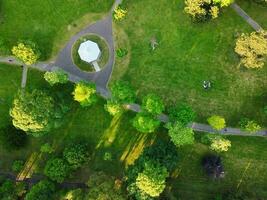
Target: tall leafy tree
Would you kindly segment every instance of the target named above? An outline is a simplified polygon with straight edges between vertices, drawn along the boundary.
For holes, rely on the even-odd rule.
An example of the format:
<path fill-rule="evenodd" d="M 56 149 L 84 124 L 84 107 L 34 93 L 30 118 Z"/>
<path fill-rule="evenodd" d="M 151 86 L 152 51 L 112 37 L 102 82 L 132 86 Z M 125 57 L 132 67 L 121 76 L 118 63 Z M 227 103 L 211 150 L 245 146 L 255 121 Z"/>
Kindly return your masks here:
<path fill-rule="evenodd" d="M 220 130 L 224 128 L 225 128 L 226 124 L 225 119 L 223 117 L 216 115 L 211 116 L 208 120 L 207 120 L 210 125 L 216 130 Z"/>
<path fill-rule="evenodd" d="M 154 94 L 147 94 L 149 95 L 145 96 L 142 102 L 142 108 L 149 113 L 153 115 L 157 115 L 161 114 L 164 110 L 164 106 L 163 102 L 160 97 Z"/>
<path fill-rule="evenodd" d="M 186 125 L 193 121 L 196 118 L 196 114 L 191 107 L 185 104 L 181 104 L 173 107 L 169 109 L 169 115 L 170 121 L 174 122 L 178 121 L 182 123 L 184 125 Z"/>
<path fill-rule="evenodd" d="M 124 81 L 116 81 L 111 87 L 112 98 L 116 101 L 120 102 L 121 103 L 133 103 L 135 100 L 136 96 L 135 92 L 132 87 L 128 82 Z"/>
<path fill-rule="evenodd" d="M 133 120 L 133 126 L 139 131 L 143 133 L 149 133 L 153 132 L 159 127 L 160 123 L 160 121 L 149 115 L 145 113 L 138 113 L 134 119 Z"/>
<path fill-rule="evenodd" d="M 25 200 L 49 200 L 53 199 L 53 194 L 55 191 L 55 185 L 53 183 L 46 180 L 43 180 L 34 185 L 26 195 L 25 198 Z"/>
<path fill-rule="evenodd" d="M 89 83 L 83 81 L 78 83 L 75 86 L 74 93 L 73 91 L 74 100 L 79 102 L 81 106 L 85 107 L 93 105 L 97 100 L 96 88 L 95 84 Z"/>
<path fill-rule="evenodd" d="M 62 183 L 67 176 L 69 175 L 70 171 L 70 167 L 63 159 L 59 158 L 53 158 L 49 160 L 48 160 L 45 167 L 44 172 L 44 174 L 50 178 L 50 179 L 59 183 Z"/>
<path fill-rule="evenodd" d="M 60 69 L 55 71 L 50 72 L 46 72 L 44 75 L 44 79 L 52 86 L 56 84 L 63 84 L 68 82 L 68 74 L 64 71 Z"/>
<path fill-rule="evenodd" d="M 40 136 L 42 132 L 46 132 L 50 130 L 54 127 L 55 122 L 55 118 L 57 117 L 60 112 L 60 110 L 56 108 L 56 104 L 52 97 L 51 97 L 44 92 L 38 90 L 34 90 L 30 93 L 26 92 L 22 93 L 20 92 L 14 100 L 13 105 L 10 111 L 10 115 L 12 118 L 13 125 L 18 128 L 26 132 L 32 133 L 35 136 Z"/>

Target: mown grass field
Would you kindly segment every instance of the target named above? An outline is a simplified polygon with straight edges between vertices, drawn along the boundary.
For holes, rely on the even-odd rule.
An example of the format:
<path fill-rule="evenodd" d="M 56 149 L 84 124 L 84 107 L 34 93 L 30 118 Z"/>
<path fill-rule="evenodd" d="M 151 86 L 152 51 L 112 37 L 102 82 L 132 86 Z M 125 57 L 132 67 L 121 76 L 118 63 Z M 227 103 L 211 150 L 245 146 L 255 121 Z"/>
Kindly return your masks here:
<path fill-rule="evenodd" d="M 219 114 L 226 118 L 228 125 L 237 126 L 241 117 L 246 117 L 257 120 L 263 126 L 267 124 L 267 119 L 264 115 L 262 110 L 266 103 L 266 99 L 267 83 L 265 77 L 267 73 L 267 66 L 259 70 L 249 70 L 239 67 L 239 59 L 234 50 L 236 38 L 239 34 L 253 31 L 247 23 L 230 8 L 224 9 L 219 18 L 213 21 L 205 23 L 193 23 L 189 17 L 184 13 L 184 1 L 180 0 L 171 0 L 167 3 L 164 1 L 142 0 L 136 1 L 125 0 L 123 5 L 128 11 L 125 19 L 120 22 L 116 22 L 115 32 L 119 48 L 127 48 L 130 54 L 124 59 L 117 59 L 112 79 L 113 81 L 119 79 L 129 80 L 134 86 L 138 93 L 140 99 L 148 93 L 153 92 L 161 96 L 167 105 L 184 102 L 190 104 L 196 111 L 198 115 L 197 121 L 206 122 L 207 117 L 214 114 Z M 258 7 L 249 7 L 261 20 L 266 21 L 264 9 L 257 10 Z M 152 53 L 150 43 L 151 37 L 156 37 L 160 46 Z M 205 91 L 202 86 L 203 80 L 209 80 L 212 84 L 211 90 Z M 124 43 L 120 42 L 121 38 L 129 41 Z"/>
<path fill-rule="evenodd" d="M 121 178 L 124 176 L 125 168 L 132 163 L 140 154 L 145 146 L 152 144 L 155 139 L 167 138 L 165 129 L 159 129 L 156 133 L 148 134 L 138 133 L 132 126 L 131 121 L 134 116 L 133 112 L 127 112 L 120 116 L 112 117 L 103 109 L 104 101 L 100 99 L 96 105 L 88 108 L 81 108 L 78 103 L 73 101 L 70 105 L 72 109 L 64 118 L 64 124 L 59 128 L 54 130 L 44 137 L 38 138 L 29 137 L 29 142 L 27 146 L 21 150 L 8 152 L 0 144 L 0 167 L 1 171 L 10 171 L 11 167 L 13 161 L 18 159 L 27 160 L 35 153 L 39 154 L 39 150 L 41 145 L 47 142 L 51 142 L 56 149 L 56 154 L 59 156 L 64 146 L 76 139 L 86 141 L 90 144 L 91 160 L 83 168 L 72 175 L 68 180 L 77 182 L 86 182 L 92 170 L 102 170 L 109 174 Z M 267 186 L 266 157 L 267 149 L 266 151 L 267 138 L 245 137 L 228 137 L 232 142 L 232 148 L 226 153 L 221 154 L 223 159 L 224 168 L 226 172 L 225 178 L 219 181 L 213 181 L 208 179 L 202 169 L 201 164 L 201 160 L 203 156 L 210 152 L 207 146 L 205 146 L 198 142 L 201 132 L 197 136 L 197 141 L 195 145 L 178 149 L 180 159 L 177 164 L 177 168 L 168 182 L 168 188 L 175 198 L 185 200 L 190 199 L 205 200 L 209 199 L 214 200 L 215 195 L 222 193 L 232 188 L 237 188 L 257 194 L 259 198 L 265 199 L 267 196 L 266 192 Z M 10 123 L 8 112 L 12 99 L 13 94 L 15 94 L 20 85 L 21 68 L 13 66 L 1 65 L 0 69 L 5 78 L 1 82 L 0 99 L 6 103 L 1 105 L 1 128 Z M 71 83 L 60 88 L 52 88 L 42 79 L 42 73 L 35 70 L 30 70 L 27 89 L 41 89 L 53 92 L 59 89 L 62 92 L 69 93 L 73 89 Z M 43 155 L 33 166 L 35 173 L 42 173 L 45 162 L 49 156 Z M 108 151 L 111 155 L 112 160 L 108 161 L 104 160 L 104 156 Z"/>
<path fill-rule="evenodd" d="M 57 1 L 47 0 L 38 1 L 38 3 L 34 0 L 30 0 L 26 1 L 22 0 L 4 0 L 0 2 L 0 19 L 1 23 L 0 30 L 0 37 L 4 44 L 9 49 L 16 44 L 18 40 L 23 40 L 28 39 L 36 42 L 40 49 L 42 54 L 42 60 L 44 60 L 55 56 L 73 34 L 79 31 L 86 26 L 103 16 L 111 7 L 114 1 L 115 0 L 76 0 L 72 1 L 58 0 Z"/>

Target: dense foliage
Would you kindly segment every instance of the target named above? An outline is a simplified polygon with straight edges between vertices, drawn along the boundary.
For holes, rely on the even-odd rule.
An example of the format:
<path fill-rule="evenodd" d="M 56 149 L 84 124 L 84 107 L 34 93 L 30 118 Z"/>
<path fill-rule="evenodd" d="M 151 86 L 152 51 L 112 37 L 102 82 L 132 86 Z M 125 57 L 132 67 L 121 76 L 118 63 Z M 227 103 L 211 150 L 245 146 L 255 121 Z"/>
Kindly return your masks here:
<path fill-rule="evenodd" d="M 164 110 L 164 105 L 162 100 L 161 99 L 161 98 L 154 94 L 150 94 L 146 95 L 143 99 L 142 104 L 142 109 L 147 112 L 153 115 L 157 115 L 161 114 Z"/>
<path fill-rule="evenodd" d="M 177 122 L 173 124 L 169 123 L 166 126 L 167 129 L 168 127 L 168 135 L 170 136 L 171 140 L 176 146 L 176 147 L 180 147 L 184 145 L 194 144 L 194 133 L 192 129 L 192 128 L 185 127 L 182 123 L 178 122 Z"/>
<path fill-rule="evenodd" d="M 75 144 L 75 143 L 71 145 L 70 146 L 65 148 L 63 154 L 64 159 L 68 162 L 71 167 L 75 169 L 80 167 L 83 164 L 89 160 L 89 154 L 87 145 L 81 143 L 79 144 Z"/>
<path fill-rule="evenodd" d="M 53 183 L 46 180 L 43 180 L 34 185 L 26 195 L 25 198 L 25 200 L 49 200 L 53 199 L 52 196 L 55 190 L 55 185 Z"/>
<path fill-rule="evenodd" d="M 160 123 L 160 121 L 149 115 L 145 113 L 141 112 L 142 113 L 138 113 L 133 120 L 133 126 L 139 131 L 143 133 L 149 133 L 153 132 L 159 127 Z"/>
<path fill-rule="evenodd" d="M 19 172 L 23 169 L 24 163 L 22 160 L 15 160 L 12 165 L 12 171 L 17 173 L 18 172 Z"/>
<path fill-rule="evenodd" d="M 105 109 L 110 115 L 115 116 L 120 114 L 123 113 L 124 110 L 121 104 L 117 103 L 116 101 L 108 100 L 104 107 Z"/>
<path fill-rule="evenodd" d="M 196 114 L 190 106 L 183 104 L 181 105 L 175 106 L 170 108 L 169 111 L 169 117 L 171 122 L 175 122 L 178 121 L 185 125 L 190 124 L 188 123 L 193 122 L 196 117 Z"/>
<path fill-rule="evenodd" d="M 242 34 L 237 40 L 236 44 L 235 51 L 241 58 L 241 62 L 245 67 L 250 68 L 262 68 L 264 65 L 266 60 L 267 54 L 267 41 L 265 37 L 266 33 L 266 32 L 261 31 L 263 32 L 253 32 L 250 34 Z"/>
<path fill-rule="evenodd" d="M 17 150 L 23 147 L 27 144 L 27 136 L 24 131 L 20 130 L 21 129 L 16 129 L 14 126 L 10 125 L 0 131 L 0 140 L 1 144 L 5 149 L 10 150 Z"/>
<path fill-rule="evenodd" d="M 91 83 L 84 82 L 80 82 L 75 85 L 75 89 L 73 93 L 74 99 L 76 101 L 77 101 L 84 107 L 93 105 L 97 100 L 96 88 L 95 84 Z"/>
<path fill-rule="evenodd" d="M 185 0 L 185 12 L 190 15 L 193 19 L 198 21 L 202 21 L 210 19 L 214 19 L 218 17 L 220 10 L 222 7 L 226 7 L 230 5 L 233 1 L 234 0 Z"/>
<path fill-rule="evenodd" d="M 62 117 L 62 114 L 60 108 L 57 108 L 54 99 L 48 95 L 44 92 L 37 90 L 33 90 L 31 93 L 25 92 L 24 93 L 20 92 L 14 100 L 13 105 L 10 111 L 10 116 L 11 114 L 13 124 L 15 127 L 32 134 L 35 136 L 39 136 L 42 134 L 39 132 L 46 132 L 50 130 L 54 127 L 57 119 Z"/>
<path fill-rule="evenodd" d="M 224 152 L 228 151 L 228 150 L 231 146 L 231 141 L 223 138 L 217 137 L 213 139 L 210 146 L 210 149 L 215 151 L 218 152 Z"/>
<path fill-rule="evenodd" d="M 48 70 L 44 75 L 44 79 L 52 86 L 56 84 L 63 84 L 68 82 L 68 74 L 62 70 L 60 69 L 58 70 L 50 72 Z"/>
<path fill-rule="evenodd" d="M 44 172 L 44 174 L 50 178 L 50 179 L 59 183 L 62 183 L 67 176 L 69 175 L 70 171 L 70 167 L 63 159 L 59 158 L 53 158 L 49 160 L 48 160 L 45 167 Z"/>
<path fill-rule="evenodd" d="M 246 118 L 243 118 L 239 123 L 239 124 L 242 130 L 243 129 L 245 131 L 247 131 L 253 133 L 254 133 L 260 130 L 261 128 L 261 126 L 257 124 L 254 120 L 250 120 Z"/>
<path fill-rule="evenodd" d="M 54 148 L 50 145 L 52 144 L 46 143 L 42 145 L 40 149 L 40 150 L 42 153 L 46 153 L 50 154 L 54 152 Z"/>
<path fill-rule="evenodd" d="M 31 65 L 35 63 L 36 63 L 39 58 L 40 55 L 38 50 L 37 49 L 36 45 L 32 42 L 25 42 L 23 43 L 21 42 L 17 44 L 19 45 L 13 47 L 12 50 L 12 54 L 20 60 L 27 65 Z"/>
<path fill-rule="evenodd" d="M 133 103 L 135 100 L 136 96 L 135 92 L 129 83 L 124 81 L 116 81 L 111 87 L 112 98 L 117 101 L 121 103 Z"/>
<path fill-rule="evenodd" d="M 216 130 L 220 130 L 226 127 L 226 123 L 224 118 L 220 116 L 216 115 L 214 115 L 207 119 L 208 122 L 212 127 L 213 128 Z"/>

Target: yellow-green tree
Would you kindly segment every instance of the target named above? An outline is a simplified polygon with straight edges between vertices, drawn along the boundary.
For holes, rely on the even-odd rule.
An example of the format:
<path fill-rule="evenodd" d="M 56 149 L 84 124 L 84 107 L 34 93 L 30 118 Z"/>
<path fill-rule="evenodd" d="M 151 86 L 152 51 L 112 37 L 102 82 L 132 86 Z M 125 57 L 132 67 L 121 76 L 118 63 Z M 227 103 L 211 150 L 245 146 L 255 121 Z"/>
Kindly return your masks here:
<path fill-rule="evenodd" d="M 207 120 L 210 125 L 216 130 L 220 130 L 224 128 L 225 128 L 226 124 L 225 119 L 223 117 L 216 115 L 211 116 L 208 120 Z"/>
<path fill-rule="evenodd" d="M 31 65 L 35 63 L 36 63 L 39 58 L 39 54 L 40 55 L 36 47 L 36 45 L 32 43 L 28 44 L 20 42 L 15 46 L 11 49 L 13 55 L 20 60 L 25 64 L 27 65 Z"/>
<path fill-rule="evenodd" d="M 95 84 L 84 82 L 83 81 L 78 83 L 77 83 L 74 90 L 73 95 L 74 96 L 74 100 L 79 102 L 83 107 L 89 106 L 93 104 L 97 101 L 96 87 Z"/>
<path fill-rule="evenodd" d="M 263 32 L 253 32 L 250 34 L 242 34 L 237 40 L 236 44 L 235 51 L 241 58 L 241 62 L 245 67 L 250 68 L 262 68 L 264 65 L 266 60 L 267 54 L 267 39 L 264 37 L 267 35 L 266 31 L 261 31 Z"/>
<path fill-rule="evenodd" d="M 217 137 L 219 138 L 215 137 L 212 141 L 210 147 L 210 149 L 215 151 L 218 152 L 224 152 L 228 151 L 228 150 L 231 146 L 231 141 L 228 140 L 223 138 Z"/>

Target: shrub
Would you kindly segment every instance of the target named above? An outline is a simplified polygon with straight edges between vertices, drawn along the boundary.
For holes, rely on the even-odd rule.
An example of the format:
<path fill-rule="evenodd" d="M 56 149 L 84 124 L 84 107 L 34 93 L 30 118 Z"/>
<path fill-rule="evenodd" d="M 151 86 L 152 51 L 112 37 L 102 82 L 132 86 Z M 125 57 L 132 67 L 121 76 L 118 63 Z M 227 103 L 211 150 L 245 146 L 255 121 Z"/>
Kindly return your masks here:
<path fill-rule="evenodd" d="M 68 74 L 64 71 L 62 69 L 58 69 L 58 70 L 50 72 L 46 72 L 44 75 L 44 79 L 52 86 L 56 84 L 64 84 L 68 82 Z"/>
<path fill-rule="evenodd" d="M 231 146 L 231 141 L 229 140 L 218 137 L 217 137 L 213 139 L 210 146 L 210 149 L 215 151 L 218 152 L 224 152 L 228 151 L 228 150 Z"/>
<path fill-rule="evenodd" d="M 119 6 L 115 8 L 113 15 L 114 19 L 118 21 L 124 19 L 122 18 L 126 18 L 125 17 L 127 13 L 128 12 L 124 9 L 123 9 Z"/>
<path fill-rule="evenodd" d="M 122 58 L 128 54 L 128 53 L 127 49 L 121 48 L 120 48 L 116 50 L 116 53 L 117 57 Z"/>
<path fill-rule="evenodd" d="M 15 160 L 12 165 L 12 171 L 15 172 L 19 172 L 23 169 L 24 165 L 24 162 L 21 160 Z"/>
<path fill-rule="evenodd" d="M 43 144 L 40 149 L 40 150 L 42 153 L 46 153 L 50 154 L 54 152 L 54 150 L 52 146 L 48 143 Z"/>
<path fill-rule="evenodd" d="M 155 131 L 159 126 L 160 125 L 160 121 L 155 119 L 149 115 L 145 113 L 138 113 L 135 117 L 133 121 L 133 126 L 139 131 L 143 133 L 151 133 Z"/>
<path fill-rule="evenodd" d="M 212 127 L 213 128 L 216 130 L 220 130 L 224 128 L 225 128 L 226 124 L 225 119 L 223 117 L 215 115 L 214 115 L 207 119 L 208 122 Z"/>
<path fill-rule="evenodd" d="M 250 34 L 242 34 L 237 40 L 236 44 L 235 51 L 241 58 L 241 62 L 245 67 L 250 68 L 262 68 L 264 65 L 267 55 L 267 41 L 265 37 L 266 33 L 267 32 L 253 32 Z"/>
<path fill-rule="evenodd" d="M 78 168 L 87 161 L 89 160 L 89 154 L 87 145 L 81 143 L 79 144 L 73 144 L 68 147 L 65 148 L 63 152 L 63 156 L 68 163 L 69 163 L 72 168 Z"/>
<path fill-rule="evenodd" d="M 212 134 L 206 134 L 202 136 L 201 139 L 201 143 L 205 144 L 206 145 L 210 145 L 215 138 L 224 138 L 218 135 Z"/>
<path fill-rule="evenodd" d="M 196 117 L 196 114 L 190 106 L 184 104 L 170 108 L 169 113 L 170 121 L 173 122 L 179 121 L 180 122 L 185 125 L 190 124 L 188 123 L 193 122 Z"/>
<path fill-rule="evenodd" d="M 135 92 L 129 83 L 124 81 L 116 81 L 111 87 L 112 98 L 116 101 L 120 103 L 132 103 L 134 102 L 136 97 Z"/>
<path fill-rule="evenodd" d="M 108 100 L 104 107 L 104 108 L 110 115 L 115 116 L 120 114 L 123 113 L 124 109 L 123 109 L 122 105 L 114 101 L 110 100 Z"/>
<path fill-rule="evenodd" d="M 74 100 L 79 102 L 81 105 L 81 106 L 85 107 L 93 105 L 97 101 L 96 88 L 95 84 L 84 82 L 80 82 L 76 84 L 74 92 L 73 91 Z"/>
<path fill-rule="evenodd" d="M 112 160 L 112 156 L 111 152 L 105 152 L 103 158 L 103 160 L 108 161 L 112 161 L 113 159 Z"/>
<path fill-rule="evenodd" d="M 46 180 L 43 180 L 34 185 L 26 195 L 25 198 L 25 200 L 49 200 L 53 199 L 53 194 L 55 191 L 55 185 L 53 183 Z"/>
<path fill-rule="evenodd" d="M 166 126 L 166 127 L 168 130 L 168 135 L 170 136 L 171 140 L 175 145 L 176 147 L 180 147 L 184 145 L 194 144 L 194 133 L 192 129 L 193 128 L 184 127 L 183 123 L 177 122 L 173 124 L 169 123 Z"/>
<path fill-rule="evenodd" d="M 248 118 L 244 118 L 240 120 L 239 124 L 242 130 L 243 129 L 245 131 L 247 131 L 253 133 L 254 133 L 260 130 L 261 128 L 262 127 L 255 122 L 255 121 L 247 119 Z"/>
<path fill-rule="evenodd" d="M 20 60 L 27 65 L 31 65 L 35 63 L 36 63 L 40 56 L 40 54 L 37 47 L 33 42 L 29 41 L 25 42 L 20 42 L 16 45 L 18 46 L 14 46 L 11 51 L 12 51 L 12 54 Z"/>
<path fill-rule="evenodd" d="M 166 184 L 166 179 L 168 176 L 168 172 L 166 168 L 162 166 L 157 163 L 153 162 L 146 162 L 144 166 L 144 170 L 140 173 L 138 175 L 136 179 L 136 186 L 142 191 L 152 197 L 157 197 L 164 191 Z"/>
<path fill-rule="evenodd" d="M 26 146 L 27 142 L 27 136 L 25 132 L 21 130 L 15 128 L 14 126 L 10 125 L 0 131 L 1 135 L 0 134 L 0 139 L 2 146 L 8 150 L 17 150 L 21 148 Z"/>
<path fill-rule="evenodd" d="M 154 94 L 149 94 L 145 96 L 142 102 L 142 108 L 149 113 L 153 115 L 157 115 L 161 114 L 164 110 L 164 105 L 162 100 L 161 99 L 161 98 Z"/>
<path fill-rule="evenodd" d="M 68 176 L 70 172 L 70 168 L 68 164 L 62 159 L 58 158 L 53 158 L 47 161 L 44 171 L 44 174 L 50 178 L 50 179 L 59 183 L 62 183 L 67 176 Z"/>
<path fill-rule="evenodd" d="M 37 137 L 42 135 L 42 133 L 50 131 L 55 125 L 56 118 L 61 115 L 62 117 L 61 110 L 57 108 L 54 99 L 43 92 L 38 90 L 35 90 L 30 93 L 26 92 L 23 93 L 19 93 L 13 102 L 13 105 L 10 111 L 10 116 L 12 117 L 12 121 L 14 126 Z"/>

